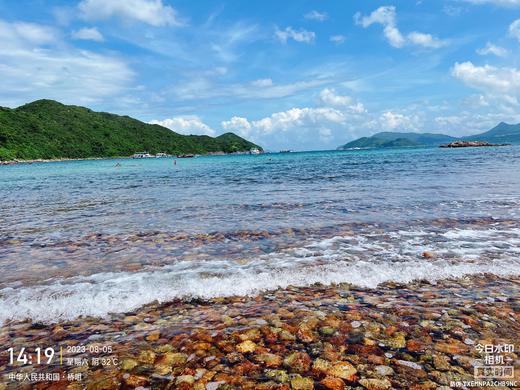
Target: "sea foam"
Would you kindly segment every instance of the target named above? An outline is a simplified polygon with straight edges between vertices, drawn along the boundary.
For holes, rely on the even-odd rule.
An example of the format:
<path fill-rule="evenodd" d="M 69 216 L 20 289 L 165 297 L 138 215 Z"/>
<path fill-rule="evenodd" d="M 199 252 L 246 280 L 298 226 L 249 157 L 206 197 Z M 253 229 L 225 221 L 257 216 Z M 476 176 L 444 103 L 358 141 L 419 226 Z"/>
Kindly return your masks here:
<path fill-rule="evenodd" d="M 71 320 L 81 316 L 95 316 L 104 317 L 112 313 L 122 313 L 132 311 L 152 302 L 167 302 L 175 299 L 196 298 L 206 299 L 234 295 L 253 295 L 263 291 L 294 286 L 307 286 L 317 283 L 327 284 L 347 283 L 372 289 L 387 281 L 407 283 L 417 280 L 433 281 L 487 273 L 499 276 L 520 275 L 520 260 L 518 256 L 520 233 L 519 229 L 503 230 L 460 230 L 454 229 L 441 233 L 407 231 L 385 236 L 373 235 L 350 237 L 338 236 L 309 243 L 303 247 L 289 249 L 237 262 L 229 259 L 218 259 L 207 261 L 178 261 L 162 267 L 144 269 L 137 272 L 102 273 L 65 279 L 51 280 L 39 285 L 19 287 L 8 287 L 0 290 L 0 322 L 29 319 L 47 323 Z M 421 259 L 421 251 L 426 249 L 436 254 L 433 259 Z"/>

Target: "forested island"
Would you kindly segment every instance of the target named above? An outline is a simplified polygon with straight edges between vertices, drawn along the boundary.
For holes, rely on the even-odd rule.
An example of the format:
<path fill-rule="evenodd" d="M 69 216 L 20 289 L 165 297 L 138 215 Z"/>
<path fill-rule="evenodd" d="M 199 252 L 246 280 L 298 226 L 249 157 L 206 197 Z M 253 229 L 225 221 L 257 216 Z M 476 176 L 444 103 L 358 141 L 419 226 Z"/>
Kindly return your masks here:
<path fill-rule="evenodd" d="M 182 135 L 159 125 L 146 123 L 129 117 L 103 112 L 96 112 L 84 107 L 63 104 L 52 100 L 39 100 L 13 109 L 0 106 L 0 161 L 48 159 L 71 159 L 117 157 L 129 156 L 140 151 L 147 151 L 151 153 L 165 153 L 173 155 L 247 152 L 256 149 L 262 151 L 261 147 L 240 137 L 233 133 L 226 133 L 216 137 L 201 135 Z"/>

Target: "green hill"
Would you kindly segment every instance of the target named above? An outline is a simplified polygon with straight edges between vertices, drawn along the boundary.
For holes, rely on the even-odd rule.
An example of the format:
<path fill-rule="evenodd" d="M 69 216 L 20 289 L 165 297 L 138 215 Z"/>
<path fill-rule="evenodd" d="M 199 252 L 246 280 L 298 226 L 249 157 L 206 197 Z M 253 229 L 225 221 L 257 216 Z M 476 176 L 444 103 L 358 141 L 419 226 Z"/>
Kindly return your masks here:
<path fill-rule="evenodd" d="M 147 151 L 151 153 L 164 152 L 170 154 L 204 154 L 214 152 L 223 152 L 228 153 L 262 148 L 232 133 L 228 133 L 215 137 L 192 135 L 182 135 L 164 127 L 145 123 L 130 117 L 101 112 L 95 112 L 85 107 L 65 105 L 52 100 L 39 100 L 13 109 L 0 107 L 0 160 L 104 157 L 129 156 L 138 151 Z"/>
<path fill-rule="evenodd" d="M 463 137 L 464 140 L 475 140 L 486 141 L 492 143 L 500 144 L 507 143 L 520 143 L 520 124 L 513 125 L 502 122 L 496 126 L 489 131 L 472 136 L 468 137 Z"/>
<path fill-rule="evenodd" d="M 415 146 L 437 146 L 459 140 L 464 140 L 485 141 L 496 144 L 511 143 L 520 143 L 520 124 L 512 125 L 502 122 L 494 128 L 486 132 L 470 136 L 458 138 L 443 134 L 427 133 L 410 133 L 388 132 L 381 132 L 369 137 L 362 137 L 337 148 L 341 150 L 356 148 L 377 148 L 392 147 Z"/>
<path fill-rule="evenodd" d="M 388 132 L 381 132 L 369 137 L 363 137 L 341 146 L 337 149 L 366 148 L 399 147 L 403 147 L 439 145 L 439 144 L 456 140 L 456 138 L 444 134 L 424 133 L 410 133 Z"/>

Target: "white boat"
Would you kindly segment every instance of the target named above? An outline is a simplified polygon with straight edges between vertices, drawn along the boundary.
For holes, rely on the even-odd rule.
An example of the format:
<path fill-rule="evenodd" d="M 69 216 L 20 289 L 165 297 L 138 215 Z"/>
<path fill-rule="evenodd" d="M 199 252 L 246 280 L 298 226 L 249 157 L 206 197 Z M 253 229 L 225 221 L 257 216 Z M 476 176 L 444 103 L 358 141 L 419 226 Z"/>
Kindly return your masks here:
<path fill-rule="evenodd" d="M 255 148 L 254 148 L 250 150 L 250 154 L 252 154 L 257 155 L 261 153 L 259 149 Z"/>
<path fill-rule="evenodd" d="M 168 157 L 168 154 L 164 153 L 158 153 L 154 156 L 157 158 L 161 158 Z"/>
<path fill-rule="evenodd" d="M 147 158 L 151 158 L 155 157 L 153 156 L 147 152 L 137 152 L 131 157 L 135 159 Z"/>

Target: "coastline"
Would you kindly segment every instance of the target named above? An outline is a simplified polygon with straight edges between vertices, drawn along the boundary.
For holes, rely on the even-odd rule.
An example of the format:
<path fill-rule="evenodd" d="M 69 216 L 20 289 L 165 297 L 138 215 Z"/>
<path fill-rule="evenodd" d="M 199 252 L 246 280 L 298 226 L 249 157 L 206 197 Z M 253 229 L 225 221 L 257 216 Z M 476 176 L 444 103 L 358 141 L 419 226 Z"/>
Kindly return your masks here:
<path fill-rule="evenodd" d="M 345 284 L 327 286 L 319 285 L 303 288 L 289 287 L 251 297 L 233 297 L 151 304 L 133 312 L 102 319 L 88 317 L 69 322 L 47 325 L 27 322 L 14 322 L 1 327 L 0 340 L 4 345 L 31 349 L 39 345 L 62 347 L 85 346 L 99 352 L 65 354 L 64 361 L 75 358 L 86 358 L 89 364 L 85 366 L 8 366 L 5 354 L 1 355 L 0 368 L 6 375 L 13 372 L 48 372 L 81 374 L 81 382 L 60 379 L 58 388 L 77 389 L 107 389 L 143 387 L 179 389 L 344 389 L 350 387 L 373 389 L 405 388 L 412 389 L 448 389 L 452 381 L 474 380 L 474 364 L 481 358 L 475 346 L 479 344 L 516 344 L 520 330 L 520 277 L 501 278 L 487 275 L 477 277 L 443 280 L 433 284 L 421 280 L 406 285 L 387 282 L 376 289 L 364 289 Z M 93 358 L 116 359 L 117 363 L 104 366 L 92 366 Z M 507 356 L 516 367 L 520 362 L 517 354 L 508 352 Z M 37 387 L 58 386 L 57 382 L 38 382 Z M 13 388 L 21 383 L 7 380 L 4 389 Z M 517 369 L 514 380 L 520 380 L 520 373 Z M 110 346 L 112 353 L 101 352 Z"/>
<path fill-rule="evenodd" d="M 20 160 L 16 160 L 0 161 L 0 166 L 5 165 L 32 164 L 35 163 L 63 162 L 66 161 L 83 161 L 104 160 L 127 159 L 133 159 L 133 156 L 111 156 L 109 157 L 94 157 L 72 158 L 68 158 L 40 159 Z M 235 155 L 250 154 L 249 151 L 242 151 L 238 152 L 229 153 L 221 152 L 212 152 L 201 154 L 195 154 L 198 156 L 207 156 L 230 155 Z M 184 158 L 174 155 L 164 157 L 159 158 Z M 151 159 L 155 159 L 157 157 L 151 157 Z"/>

